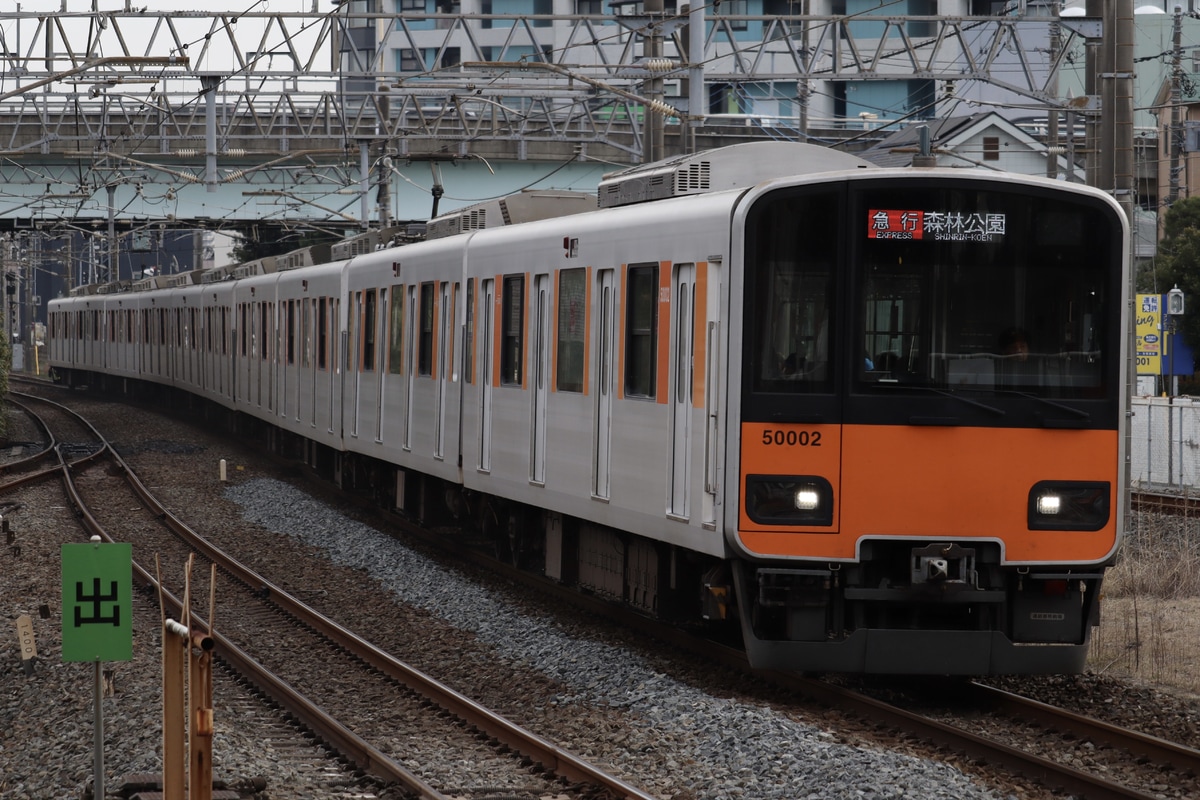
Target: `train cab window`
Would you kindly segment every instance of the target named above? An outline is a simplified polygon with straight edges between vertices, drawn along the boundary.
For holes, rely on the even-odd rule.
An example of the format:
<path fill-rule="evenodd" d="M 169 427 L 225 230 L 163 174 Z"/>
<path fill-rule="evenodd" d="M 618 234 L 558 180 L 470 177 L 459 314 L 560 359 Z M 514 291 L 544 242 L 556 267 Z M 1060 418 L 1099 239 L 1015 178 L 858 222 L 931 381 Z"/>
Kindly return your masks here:
<path fill-rule="evenodd" d="M 403 349 L 404 299 L 405 293 L 403 284 L 393 286 L 390 299 L 389 318 L 389 373 L 394 374 L 401 374 L 403 366 Z"/>
<path fill-rule="evenodd" d="M 523 368 L 523 345 L 525 290 L 525 277 L 521 275 L 504 276 L 502 289 L 501 346 L 501 370 L 500 379 L 502 385 L 522 385 L 524 373 Z"/>
<path fill-rule="evenodd" d="M 583 386 L 586 318 L 586 270 L 581 268 L 563 270 L 559 273 L 557 333 L 558 338 L 556 372 L 557 376 L 556 389 L 563 392 L 583 392 Z"/>
<path fill-rule="evenodd" d="M 658 305 L 658 266 L 654 265 L 630 266 L 628 273 L 626 293 L 625 348 L 625 396 L 630 397 L 652 398 L 656 397 Z"/>
<path fill-rule="evenodd" d="M 435 297 L 434 293 L 435 289 L 434 283 L 430 282 L 421 284 L 420 289 L 419 327 L 418 336 L 418 375 L 431 376 L 433 371 L 434 308 Z"/>
<path fill-rule="evenodd" d="M 750 274 L 745 315 L 754 343 L 749 354 L 752 392 L 765 394 L 830 393 L 833 386 L 832 356 L 836 348 L 838 315 L 834 313 L 835 270 L 838 254 L 837 220 L 838 198 L 827 191 L 782 198 L 765 206 L 752 223 Z"/>

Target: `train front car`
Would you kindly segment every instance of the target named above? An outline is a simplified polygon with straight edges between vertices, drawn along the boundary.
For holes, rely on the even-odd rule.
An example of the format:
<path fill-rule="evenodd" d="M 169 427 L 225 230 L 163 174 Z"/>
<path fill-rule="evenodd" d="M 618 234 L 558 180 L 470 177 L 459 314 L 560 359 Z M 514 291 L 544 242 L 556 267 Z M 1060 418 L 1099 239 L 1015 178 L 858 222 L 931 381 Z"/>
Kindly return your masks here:
<path fill-rule="evenodd" d="M 1102 576 L 1117 548 L 1124 522 L 1127 473 L 1123 435 L 1128 399 L 1127 227 L 1121 209 L 1101 192 L 1035 179 L 914 169 L 849 175 L 822 183 L 767 184 L 749 194 L 736 221 L 734 252 L 742 252 L 742 297 L 733 296 L 733 330 L 744 332 L 731 354 L 742 381 L 729 392 L 739 424 L 736 520 L 729 519 L 739 610 L 751 661 L 762 668 L 934 674 L 988 674 L 1080 671 L 1097 613 Z"/>

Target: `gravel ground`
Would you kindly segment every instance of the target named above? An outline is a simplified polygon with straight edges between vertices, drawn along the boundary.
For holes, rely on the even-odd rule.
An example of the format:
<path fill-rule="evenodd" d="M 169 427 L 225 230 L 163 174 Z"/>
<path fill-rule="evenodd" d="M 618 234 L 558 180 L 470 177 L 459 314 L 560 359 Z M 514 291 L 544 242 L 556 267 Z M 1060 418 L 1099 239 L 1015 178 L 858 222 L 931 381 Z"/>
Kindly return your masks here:
<path fill-rule="evenodd" d="M 254 568 L 286 588 L 314 588 L 313 605 L 352 624 L 370 639 L 458 689 L 665 800 L 903 798 L 1003 798 L 1007 795 L 963 774 L 955 766 L 873 746 L 859 730 L 825 726 L 810 712 L 761 702 L 735 685 L 699 679 L 685 667 L 661 661 L 506 598 L 500 591 L 426 557 L 281 480 L 252 453 L 177 422 L 117 405 L 90 404 L 101 429 L 116 437 L 123 453 L 188 521 L 203 517 L 217 545 L 243 547 Z M 60 662 L 57 540 L 71 533 L 60 501 L 50 487 L 31 495 L 13 519 L 20 527 L 21 556 L 0 551 L 0 611 L 10 619 L 8 636 L 0 637 L 0 800 L 78 797 L 91 772 L 91 666 Z M 108 786 L 127 773 L 159 770 L 157 607 L 137 608 L 134 662 L 117 665 L 116 696 L 106 699 Z M 262 798 L 351 796 L 340 791 L 290 788 L 275 753 L 260 746 L 264 733 L 217 685 L 215 765 L 217 778 L 231 783 L 262 774 L 270 783 Z M 15 640 L 15 618 L 22 613 L 35 617 L 40 657 L 33 678 L 25 678 Z M 232 481 L 223 487 L 215 478 L 219 458 L 230 458 Z M 1019 797 L 1038 797 L 1036 790 L 1012 789 Z M 49 620 L 37 617 L 42 603 L 51 607 Z M 136 430 L 127 422 L 136 413 Z"/>

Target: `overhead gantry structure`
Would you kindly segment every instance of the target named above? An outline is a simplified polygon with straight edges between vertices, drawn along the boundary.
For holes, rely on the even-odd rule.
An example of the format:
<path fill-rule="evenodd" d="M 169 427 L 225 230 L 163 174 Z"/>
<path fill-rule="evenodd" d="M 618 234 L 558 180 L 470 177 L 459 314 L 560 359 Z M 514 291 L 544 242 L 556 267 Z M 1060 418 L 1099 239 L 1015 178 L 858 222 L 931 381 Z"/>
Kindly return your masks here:
<path fill-rule="evenodd" d="M 628 164 L 755 136 L 836 142 L 895 120 L 938 116 L 961 102 L 1016 104 L 1100 120 L 1105 87 L 1066 100 L 1058 96 L 1061 67 L 1071 56 L 1098 58 L 1097 74 L 1116 87 L 1125 77 L 1116 54 L 1105 63 L 1100 18 L 1060 28 L 1055 6 L 1015 5 L 1006 16 L 971 16 L 969 0 L 944 0 L 938 10 L 964 12 L 954 16 L 883 16 L 890 8 L 834 16 L 828 0 L 768 1 L 763 9 L 805 13 L 732 14 L 746 4 L 664 6 L 661 0 L 611 4 L 530 0 L 531 14 L 484 14 L 481 0 L 386 3 L 414 10 L 383 14 L 383 0 L 348 0 L 325 10 L 275 11 L 253 2 L 246 11 L 159 11 L 126 5 L 116 10 L 68 11 L 64 0 L 60 12 L 0 12 L 0 214 L 0 220 L 30 216 L 110 219 L 150 198 L 167 218 L 199 220 L 261 215 L 260 198 L 273 198 L 279 217 L 320 220 L 336 226 L 395 214 L 395 163 L 467 159 L 492 167 L 509 162 Z M 910 98 L 887 113 L 853 112 L 852 89 L 870 86 L 874 95 Z M 205 203 L 205 196 L 230 192 L 250 201 Z M 1128 0 L 1112 3 L 1114 26 Z"/>

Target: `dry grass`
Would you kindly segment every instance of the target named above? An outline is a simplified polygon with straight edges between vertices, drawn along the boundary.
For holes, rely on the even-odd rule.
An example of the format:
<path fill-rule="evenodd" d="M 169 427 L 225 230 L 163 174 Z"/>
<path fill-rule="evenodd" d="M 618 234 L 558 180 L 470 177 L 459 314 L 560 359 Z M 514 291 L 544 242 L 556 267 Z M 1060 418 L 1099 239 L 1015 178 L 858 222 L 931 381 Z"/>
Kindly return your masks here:
<path fill-rule="evenodd" d="M 1118 563 L 1110 570 L 1104 584 L 1101 625 L 1094 633 L 1089 662 L 1091 671 L 1125 676 L 1200 694 L 1200 519 L 1135 512 Z"/>

